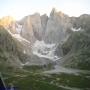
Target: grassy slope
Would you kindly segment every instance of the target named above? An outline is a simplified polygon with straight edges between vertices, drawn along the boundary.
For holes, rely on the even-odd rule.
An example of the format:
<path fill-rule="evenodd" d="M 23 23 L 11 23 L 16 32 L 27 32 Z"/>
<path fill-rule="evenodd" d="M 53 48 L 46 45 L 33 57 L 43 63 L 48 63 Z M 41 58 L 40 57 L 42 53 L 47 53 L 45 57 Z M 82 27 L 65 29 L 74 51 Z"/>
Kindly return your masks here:
<path fill-rule="evenodd" d="M 64 55 L 67 56 L 67 57 L 64 64 L 66 66 L 76 68 L 84 69 L 88 70 L 86 69 L 90 70 L 90 33 L 88 33 L 85 31 L 77 31 L 79 32 L 74 32 L 69 38 L 63 45 L 62 47 Z"/>
<path fill-rule="evenodd" d="M 80 88 L 82 90 L 86 90 L 84 89 L 89 88 L 90 90 L 90 84 L 89 86 L 90 80 L 90 78 L 85 77 L 89 75 L 90 75 L 90 74 L 85 74 L 81 75 L 83 74 L 78 75 L 70 74 L 64 74 L 66 73 L 58 74 L 59 75 L 55 74 L 50 75 L 39 73 L 34 73 L 26 72 L 22 72 L 18 71 L 20 72 L 16 72 L 12 74 L 11 73 L 9 77 L 9 74 L 7 79 L 5 79 L 5 81 L 8 87 L 11 83 L 20 90 L 71 90 L 67 88 L 65 88 L 65 87 Z M 7 77 L 7 74 L 6 76 L 4 75 L 2 76 Z M 64 87 L 60 87 L 63 86 L 64 86 Z"/>

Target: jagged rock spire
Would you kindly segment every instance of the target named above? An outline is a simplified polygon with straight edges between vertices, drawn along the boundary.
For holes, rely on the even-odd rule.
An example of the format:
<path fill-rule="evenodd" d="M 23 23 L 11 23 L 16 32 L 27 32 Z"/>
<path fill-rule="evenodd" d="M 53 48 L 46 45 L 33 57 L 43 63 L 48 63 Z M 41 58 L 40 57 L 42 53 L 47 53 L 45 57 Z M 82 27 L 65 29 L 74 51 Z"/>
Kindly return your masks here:
<path fill-rule="evenodd" d="M 52 16 L 56 13 L 56 9 L 54 8 L 53 8 L 50 14 L 50 16 Z"/>

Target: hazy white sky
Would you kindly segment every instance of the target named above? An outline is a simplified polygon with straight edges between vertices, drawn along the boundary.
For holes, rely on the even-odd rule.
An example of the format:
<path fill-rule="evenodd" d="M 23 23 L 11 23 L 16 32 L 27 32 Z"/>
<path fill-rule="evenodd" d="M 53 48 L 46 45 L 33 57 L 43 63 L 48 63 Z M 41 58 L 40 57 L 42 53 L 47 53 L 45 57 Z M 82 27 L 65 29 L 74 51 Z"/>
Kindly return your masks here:
<path fill-rule="evenodd" d="M 90 14 L 90 0 L 0 0 L 0 18 L 4 16 L 8 16 L 8 15 L 12 16 L 17 19 L 21 19 L 23 17 L 27 15 L 34 14 L 32 13 L 39 12 L 41 14 L 47 13 L 49 16 L 49 14 L 54 6 L 58 11 L 61 11 L 69 15 L 70 16 L 78 16 L 84 13 Z"/>

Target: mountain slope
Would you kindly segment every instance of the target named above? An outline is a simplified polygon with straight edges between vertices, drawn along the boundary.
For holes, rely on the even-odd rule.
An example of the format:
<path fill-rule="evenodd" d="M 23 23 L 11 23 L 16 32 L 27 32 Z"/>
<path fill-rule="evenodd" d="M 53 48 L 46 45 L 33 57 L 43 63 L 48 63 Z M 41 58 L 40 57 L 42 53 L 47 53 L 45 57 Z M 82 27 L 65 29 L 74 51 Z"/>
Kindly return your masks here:
<path fill-rule="evenodd" d="M 53 9 L 49 17 L 46 15 L 39 16 L 41 15 L 37 13 L 36 14 L 27 16 L 21 20 L 20 21 L 16 21 L 12 23 L 6 23 L 4 27 L 0 26 L 0 72 L 2 73 L 7 84 L 7 87 L 11 85 L 11 84 L 16 87 L 22 90 L 32 89 L 33 90 L 90 90 L 90 62 L 90 24 L 90 15 L 82 15 L 79 17 L 70 17 L 61 12 L 57 12 L 55 11 L 57 10 Z M 78 70 L 80 69 L 86 69 L 84 70 Z"/>
<path fill-rule="evenodd" d="M 64 55 L 65 55 L 66 59 L 64 63 L 62 63 L 66 66 L 75 68 L 86 69 L 86 70 L 89 69 L 90 71 L 90 33 L 88 33 L 85 31 L 77 31 L 79 32 L 74 32 L 69 38 L 63 45 L 62 47 Z"/>
<path fill-rule="evenodd" d="M 28 55 L 24 53 L 23 52 L 23 46 L 20 42 L 10 35 L 10 34 L 4 27 L 0 26 L 0 71 L 4 71 L 5 69 L 5 71 L 12 68 L 12 69 L 15 68 L 21 68 L 22 66 L 23 60 L 25 62 L 26 59 L 27 61 Z"/>
<path fill-rule="evenodd" d="M 61 12 L 58 12 L 54 9 L 52 9 L 52 10 L 49 17 L 46 15 L 42 15 L 41 17 L 39 13 L 35 13 L 35 14 L 24 17 L 22 20 L 13 22 L 13 24 L 10 23 L 11 21 L 9 23 L 8 31 L 11 36 L 6 38 L 5 40 L 7 40 L 9 38 L 13 39 L 12 41 L 5 41 L 5 43 L 2 42 L 2 39 L 1 41 L 1 45 L 10 48 L 10 45 L 13 46 L 10 50 L 9 52 L 11 53 L 11 51 L 17 56 L 14 56 L 20 59 L 19 61 L 23 63 L 24 64 L 32 65 L 33 63 L 34 65 L 36 64 L 40 65 L 45 62 L 45 63 L 50 60 L 44 58 L 46 57 L 46 56 L 42 58 L 38 56 L 40 56 L 40 55 L 36 56 L 34 52 L 33 54 L 33 50 L 32 47 L 34 47 L 35 43 L 39 40 L 41 42 L 43 41 L 47 45 L 51 43 L 52 44 L 56 44 L 54 45 L 58 48 L 56 50 L 52 49 L 55 51 L 53 55 L 57 54 L 56 56 L 62 57 L 62 56 L 66 59 L 64 63 L 66 64 L 67 62 L 67 65 L 69 61 L 70 61 L 74 63 L 74 61 L 81 61 L 79 62 L 83 65 L 81 62 L 82 62 L 81 57 L 78 56 L 81 56 L 83 52 L 84 53 L 86 54 L 85 59 L 88 57 L 86 57 L 89 52 L 87 51 L 89 48 L 88 44 L 89 42 L 90 24 L 89 26 L 90 20 L 90 15 L 85 14 L 80 16 L 81 17 L 70 17 L 67 15 Z M 46 47 L 42 47 L 44 48 L 39 48 L 39 50 L 35 48 L 37 51 L 38 52 L 43 51 L 45 50 L 41 50 Z M 68 59 L 71 57 L 72 59 L 74 56 L 74 54 L 76 58 L 77 56 L 77 60 L 72 60 Z M 77 32 L 75 32 L 73 31 L 76 30 L 81 30 Z M 87 62 L 90 60 L 85 60 L 84 59 L 85 63 Z M 5 38 L 4 36 L 0 38 Z M 17 51 L 12 51 L 13 49 Z M 16 44 L 11 43 L 11 42 L 13 42 Z M 76 65 L 76 64 L 74 65 L 79 66 L 81 65 Z M 80 67 L 78 68 L 82 68 L 84 67 Z M 6 25 L 5 28 L 7 28 Z M 10 44 L 8 44 L 9 42 L 10 42 Z M 73 67 L 75 66 L 73 65 L 72 65 Z M 14 30 L 15 32 L 12 31 Z M 88 68 L 88 65 L 86 64 L 87 65 Z M 8 24 L 7 25 L 8 27 Z M 3 50 L 4 52 L 4 49 Z"/>

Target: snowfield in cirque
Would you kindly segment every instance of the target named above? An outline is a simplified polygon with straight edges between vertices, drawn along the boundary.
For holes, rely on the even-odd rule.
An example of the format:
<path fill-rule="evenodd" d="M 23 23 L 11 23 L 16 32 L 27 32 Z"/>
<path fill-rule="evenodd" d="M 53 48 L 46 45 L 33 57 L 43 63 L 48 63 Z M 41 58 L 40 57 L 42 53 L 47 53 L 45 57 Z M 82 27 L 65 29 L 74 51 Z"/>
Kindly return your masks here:
<path fill-rule="evenodd" d="M 50 59 L 50 60 L 55 61 L 61 58 L 59 58 L 59 57 L 55 55 L 55 50 L 57 46 L 54 44 L 47 44 L 43 41 L 39 41 L 37 40 L 34 44 L 32 50 L 34 55 L 37 55 L 39 57 Z"/>

